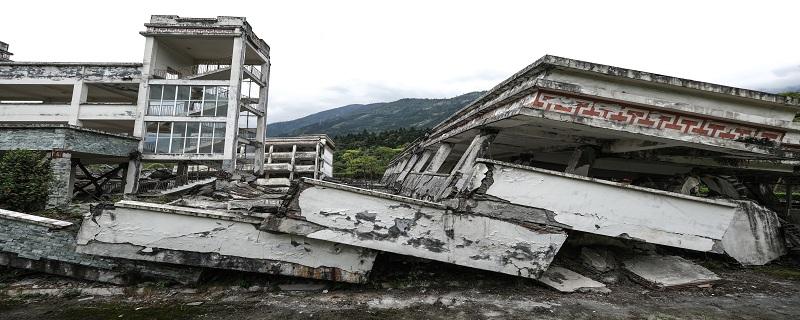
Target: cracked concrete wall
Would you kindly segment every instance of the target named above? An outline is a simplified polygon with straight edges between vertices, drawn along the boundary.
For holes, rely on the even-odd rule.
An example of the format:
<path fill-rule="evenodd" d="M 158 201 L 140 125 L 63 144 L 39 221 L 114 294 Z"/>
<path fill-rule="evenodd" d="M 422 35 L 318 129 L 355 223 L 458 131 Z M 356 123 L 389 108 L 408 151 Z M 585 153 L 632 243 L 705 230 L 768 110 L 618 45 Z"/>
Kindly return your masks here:
<path fill-rule="evenodd" d="M 636 239 L 651 243 L 701 251 L 720 252 L 718 244 L 730 225 L 736 210 L 736 205 L 725 201 L 704 199 L 657 190 L 638 187 L 530 167 L 525 167 L 488 160 L 480 160 L 479 166 L 490 166 L 489 171 L 475 169 L 476 174 L 491 175 L 491 182 L 483 177 L 475 177 L 473 181 L 485 194 L 514 204 L 542 209 L 552 212 L 552 219 L 570 229 L 607 236 Z"/>
<path fill-rule="evenodd" d="M 307 237 L 429 259 L 524 277 L 537 278 L 550 264 L 566 238 L 566 234 L 558 229 L 533 225 L 525 226 L 487 217 L 452 213 L 441 207 L 421 205 L 412 201 L 400 201 L 402 197 L 387 195 L 382 196 L 362 194 L 357 192 L 318 186 L 312 186 L 300 192 L 298 203 L 302 215 L 308 222 L 320 225 L 323 229 L 307 233 Z"/>
<path fill-rule="evenodd" d="M 89 280 L 119 284 L 125 284 L 135 280 L 137 275 L 171 279 L 184 283 L 196 282 L 199 277 L 199 271 L 188 268 L 157 266 L 150 264 L 129 264 L 124 261 L 80 253 L 75 250 L 77 229 L 62 221 L 55 221 L 67 227 L 53 228 L 41 223 L 42 217 L 19 214 L 8 216 L 9 211 L 0 212 L 0 265 Z"/>
<path fill-rule="evenodd" d="M 256 225 L 262 219 L 244 217 L 238 221 L 224 220 L 224 216 L 215 217 L 209 214 L 210 210 L 196 210 L 198 215 L 191 215 L 192 209 L 183 208 L 187 213 L 162 212 L 141 207 L 125 207 L 125 203 L 118 203 L 116 207 L 96 211 L 94 215 L 85 217 L 78 238 L 78 252 L 131 259 L 258 272 L 350 282 L 364 282 L 375 258 L 375 253 L 369 250 L 292 235 L 270 233 L 257 230 Z M 251 219 L 253 223 L 243 222 Z"/>

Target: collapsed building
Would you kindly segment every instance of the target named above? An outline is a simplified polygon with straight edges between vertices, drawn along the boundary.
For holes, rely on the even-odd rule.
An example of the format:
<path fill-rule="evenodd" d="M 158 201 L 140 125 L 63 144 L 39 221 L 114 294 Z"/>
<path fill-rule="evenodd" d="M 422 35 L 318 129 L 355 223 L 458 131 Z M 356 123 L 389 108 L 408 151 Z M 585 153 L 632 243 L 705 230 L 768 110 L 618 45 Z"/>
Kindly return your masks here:
<path fill-rule="evenodd" d="M 68 64 L 4 62 L 0 68 L 0 150 L 8 150 L 27 140 L 25 148 L 50 151 L 59 180 L 70 186 L 74 170 L 85 162 L 116 161 L 125 173 L 127 200 L 93 206 L 85 215 L 79 229 L 64 233 L 65 223 L 5 212 L 2 219 L 36 225 L 30 240 L 61 235 L 61 250 L 71 255 L 24 255 L 42 242 L 16 241 L 11 229 L 0 263 L 96 280 L 121 279 L 124 271 L 168 277 L 172 267 L 190 270 L 224 269 L 356 283 L 367 282 L 377 254 L 387 252 L 534 279 L 559 290 L 604 289 L 604 285 L 554 262 L 570 242 L 585 241 L 580 255 L 590 258 L 595 269 L 608 270 L 607 255 L 592 244 L 610 240 L 723 255 L 745 265 L 763 265 L 785 254 L 784 235 L 799 218 L 792 207 L 792 188 L 796 181 L 800 128 L 794 122 L 800 102 L 793 98 L 546 55 L 523 69 L 435 127 L 392 160 L 383 177 L 381 190 L 370 190 L 331 182 L 333 142 L 326 136 L 265 139 L 265 118 L 269 67 L 269 47 L 254 35 L 244 18 L 226 17 L 206 19 L 154 16 L 147 26 L 143 64 Z M 209 177 L 191 194 L 165 204 L 148 201 L 139 178 L 144 162 L 176 162 L 179 175 L 188 175 L 192 164 L 229 173 L 229 177 Z M 657 286 L 697 284 L 719 280 L 715 274 L 683 258 L 633 255 L 621 261 L 628 272 Z M 50 264 L 99 269 L 94 259 L 105 262 L 97 272 L 54 271 Z M 684 270 L 692 276 L 680 280 L 659 278 L 667 268 Z M 44 134 L 55 137 L 56 144 L 42 144 Z"/>

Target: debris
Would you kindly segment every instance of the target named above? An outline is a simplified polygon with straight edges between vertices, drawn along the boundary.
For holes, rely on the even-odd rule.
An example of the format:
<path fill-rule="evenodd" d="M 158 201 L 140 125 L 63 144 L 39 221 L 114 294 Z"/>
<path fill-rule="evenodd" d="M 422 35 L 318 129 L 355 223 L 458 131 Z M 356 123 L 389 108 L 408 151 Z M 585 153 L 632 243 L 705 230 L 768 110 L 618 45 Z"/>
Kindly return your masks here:
<path fill-rule="evenodd" d="M 616 268 L 616 260 L 610 250 L 603 248 L 599 249 L 595 249 L 587 247 L 583 247 L 581 250 L 581 257 L 583 264 L 592 269 L 596 271 L 601 273 L 606 272 L 612 270 Z"/>
<path fill-rule="evenodd" d="M 280 290 L 285 291 L 319 291 L 326 290 L 329 286 L 323 283 L 295 283 L 293 284 L 279 284 L 278 286 Z"/>
<path fill-rule="evenodd" d="M 722 239 L 721 245 L 725 253 L 744 265 L 764 265 L 786 254 L 786 250 L 781 232 L 781 224 L 776 213 L 751 201 L 737 201 L 739 206 L 732 222 Z"/>
<path fill-rule="evenodd" d="M 598 282 L 565 268 L 557 266 L 552 266 L 536 280 L 558 291 L 567 293 L 572 292 L 583 292 L 606 293 L 612 292 L 602 283 Z"/>
<path fill-rule="evenodd" d="M 652 255 L 648 256 L 639 256 L 623 261 L 623 266 L 630 274 L 633 280 L 641 283 L 646 286 L 661 289 L 665 288 L 680 287 L 707 284 L 721 280 L 716 274 L 701 266 L 683 258 L 676 256 L 663 256 Z"/>

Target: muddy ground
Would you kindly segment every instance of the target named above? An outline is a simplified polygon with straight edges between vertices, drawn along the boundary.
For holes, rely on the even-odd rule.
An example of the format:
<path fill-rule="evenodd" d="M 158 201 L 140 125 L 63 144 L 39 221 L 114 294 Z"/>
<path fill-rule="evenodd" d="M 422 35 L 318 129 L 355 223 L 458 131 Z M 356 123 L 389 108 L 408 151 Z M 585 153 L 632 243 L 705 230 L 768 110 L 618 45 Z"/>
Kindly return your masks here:
<path fill-rule="evenodd" d="M 697 257 L 692 258 L 714 271 L 725 280 L 712 286 L 661 290 L 646 287 L 632 281 L 622 271 L 591 275 L 608 283 L 611 294 L 587 293 L 558 293 L 531 280 L 433 262 L 389 256 L 377 260 L 371 283 L 364 285 L 351 285 L 233 272 L 211 272 L 200 286 L 183 286 L 160 282 L 149 282 L 127 287 L 118 287 L 3 268 L 0 278 L 0 319 L 337 319 L 579 319 L 800 319 L 800 270 L 794 261 L 781 261 L 765 267 L 743 268 L 725 262 Z"/>

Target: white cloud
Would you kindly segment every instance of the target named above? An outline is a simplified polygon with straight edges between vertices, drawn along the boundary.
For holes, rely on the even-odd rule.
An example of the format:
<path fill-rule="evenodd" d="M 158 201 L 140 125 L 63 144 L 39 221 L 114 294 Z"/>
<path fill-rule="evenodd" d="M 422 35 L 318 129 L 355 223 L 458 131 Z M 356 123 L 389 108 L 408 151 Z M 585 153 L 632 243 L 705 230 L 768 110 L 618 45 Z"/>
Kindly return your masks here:
<path fill-rule="evenodd" d="M 183 16 L 246 16 L 256 32 L 271 45 L 272 57 L 269 121 L 280 121 L 347 104 L 386 101 L 406 97 L 448 97 L 472 91 L 488 89 L 546 53 L 611 65 L 730 85 L 761 89 L 800 84 L 800 43 L 796 42 L 796 22 L 780 14 L 800 10 L 799 2 L 772 1 L 746 2 L 663 1 L 659 3 L 640 1 L 417 1 L 228 1 L 222 6 L 219 1 L 195 0 L 187 1 L 83 2 L 5 0 L 3 4 L 4 17 L 0 21 L 0 40 L 10 43 L 15 60 L 74 61 L 141 61 L 144 40 L 138 33 L 151 14 L 177 14 Z"/>

